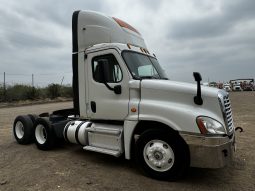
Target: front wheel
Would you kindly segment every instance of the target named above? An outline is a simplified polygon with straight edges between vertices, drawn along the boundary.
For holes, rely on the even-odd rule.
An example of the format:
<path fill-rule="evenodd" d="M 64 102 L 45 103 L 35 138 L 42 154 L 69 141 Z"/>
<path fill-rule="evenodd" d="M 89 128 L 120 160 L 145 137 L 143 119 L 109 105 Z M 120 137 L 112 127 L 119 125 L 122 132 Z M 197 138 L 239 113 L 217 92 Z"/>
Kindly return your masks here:
<path fill-rule="evenodd" d="M 138 164 L 144 171 L 148 175 L 153 178 L 164 180 L 168 179 L 169 180 L 175 180 L 182 176 L 189 165 L 189 153 L 187 147 L 183 141 L 179 138 L 167 132 L 158 130 L 148 130 L 141 134 L 139 138 L 136 143 L 136 156 Z"/>

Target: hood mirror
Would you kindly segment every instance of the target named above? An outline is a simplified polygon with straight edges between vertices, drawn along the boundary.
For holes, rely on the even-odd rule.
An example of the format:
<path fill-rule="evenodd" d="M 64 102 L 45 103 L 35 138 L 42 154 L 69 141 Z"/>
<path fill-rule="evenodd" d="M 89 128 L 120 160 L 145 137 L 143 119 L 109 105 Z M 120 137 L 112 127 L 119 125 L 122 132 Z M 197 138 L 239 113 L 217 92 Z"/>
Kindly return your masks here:
<path fill-rule="evenodd" d="M 197 83 L 197 94 L 198 95 L 194 96 L 194 103 L 198 105 L 202 105 L 203 104 L 203 100 L 201 94 L 201 86 L 200 81 L 201 83 L 202 78 L 199 72 L 193 72 L 193 74 L 194 78 Z"/>

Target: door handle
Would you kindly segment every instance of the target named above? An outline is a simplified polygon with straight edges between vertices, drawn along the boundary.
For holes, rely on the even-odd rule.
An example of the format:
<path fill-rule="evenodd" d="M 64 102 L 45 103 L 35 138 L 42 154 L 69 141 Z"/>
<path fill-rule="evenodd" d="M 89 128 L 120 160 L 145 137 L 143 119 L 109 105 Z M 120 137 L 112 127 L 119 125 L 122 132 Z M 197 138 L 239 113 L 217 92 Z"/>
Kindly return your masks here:
<path fill-rule="evenodd" d="M 95 113 L 96 113 L 96 102 L 95 101 L 91 101 L 90 103 L 92 112 Z"/>

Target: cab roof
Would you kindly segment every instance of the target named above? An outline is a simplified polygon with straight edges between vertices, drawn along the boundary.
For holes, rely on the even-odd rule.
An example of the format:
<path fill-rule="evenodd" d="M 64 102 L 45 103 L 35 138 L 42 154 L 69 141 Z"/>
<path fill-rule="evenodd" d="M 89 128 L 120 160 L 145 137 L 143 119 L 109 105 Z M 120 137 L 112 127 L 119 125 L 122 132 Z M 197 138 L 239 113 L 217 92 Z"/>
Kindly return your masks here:
<path fill-rule="evenodd" d="M 78 21 L 76 26 L 77 28 L 77 42 L 78 48 L 77 52 L 83 51 L 92 46 L 97 44 L 108 43 L 114 43 L 131 44 L 146 49 L 146 45 L 143 38 L 139 32 L 133 27 L 127 23 L 119 19 L 112 17 L 107 16 L 103 14 L 91 11 L 79 11 L 78 16 Z"/>

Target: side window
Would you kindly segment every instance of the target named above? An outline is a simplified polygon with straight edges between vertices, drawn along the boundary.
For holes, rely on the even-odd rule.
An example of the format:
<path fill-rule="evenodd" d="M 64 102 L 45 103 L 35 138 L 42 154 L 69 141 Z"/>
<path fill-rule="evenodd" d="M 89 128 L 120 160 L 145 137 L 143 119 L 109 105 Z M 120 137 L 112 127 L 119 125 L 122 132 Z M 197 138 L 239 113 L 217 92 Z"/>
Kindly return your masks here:
<path fill-rule="evenodd" d="M 105 76 L 107 84 L 108 83 L 117 83 L 121 81 L 123 76 L 122 77 L 122 72 L 118 63 L 115 57 L 111 54 L 107 54 L 102 56 L 94 57 L 92 61 L 92 69 L 93 77 L 96 82 L 103 83 L 102 69 L 102 63 L 104 66 L 104 68 L 106 72 L 106 76 Z M 100 62 L 101 64 L 99 64 Z"/>

